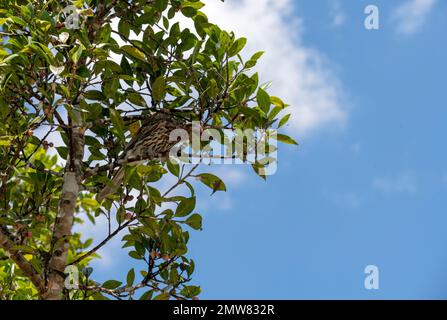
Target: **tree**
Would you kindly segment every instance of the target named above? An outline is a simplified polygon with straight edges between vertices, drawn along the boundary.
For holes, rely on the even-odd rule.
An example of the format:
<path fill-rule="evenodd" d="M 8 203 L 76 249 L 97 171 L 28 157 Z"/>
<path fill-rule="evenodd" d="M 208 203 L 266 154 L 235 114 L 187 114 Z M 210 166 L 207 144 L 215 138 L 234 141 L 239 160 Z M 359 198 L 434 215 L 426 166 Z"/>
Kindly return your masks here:
<path fill-rule="evenodd" d="M 262 52 L 245 61 L 239 56 L 247 41 L 210 23 L 201 9 L 205 4 L 196 0 L 77 0 L 72 2 L 49 0 L 0 0 L 0 155 L 0 299 L 102 299 L 107 298 L 176 299 L 195 299 L 200 293 L 200 287 L 190 284 L 195 262 L 187 257 L 189 229 L 201 230 L 202 217 L 194 211 L 196 201 L 193 180 L 206 185 L 214 192 L 226 190 L 224 182 L 215 175 L 196 172 L 198 164 L 191 165 L 162 158 L 150 157 L 139 159 L 138 164 L 125 162 L 121 156 L 129 141 L 136 136 L 147 119 L 162 114 L 187 122 L 198 121 L 200 130 L 247 129 L 273 129 L 284 125 L 289 117 L 277 118 L 287 106 L 278 98 L 268 95 L 265 86 L 259 86 L 257 73 L 251 72 Z M 126 281 L 110 280 L 100 284 L 92 279 L 91 260 L 98 258 L 97 251 L 118 235 L 129 250 L 130 259 L 137 259 L 146 267 L 139 272 L 128 270 Z M 110 228 L 107 238 L 82 240 L 80 233 L 73 232 L 73 226 L 82 223 L 81 212 L 93 222 L 101 215 L 107 218 Z M 98 201 L 97 193 L 108 185 L 121 167 L 123 173 L 122 182 L 104 200 Z M 176 176 L 176 183 L 163 195 L 153 184 L 170 174 Z M 253 167 L 256 173 L 265 178 L 267 162 L 256 158 Z M 275 137 L 278 141 L 295 144 L 294 140 L 282 134 Z M 176 191 L 185 185 L 190 191 L 190 196 L 183 196 Z M 184 19 L 194 25 L 193 29 L 182 27 Z M 56 134 L 61 137 L 60 142 L 49 141 Z M 242 157 L 235 150 L 230 157 Z M 166 209 L 166 203 L 175 209 Z"/>

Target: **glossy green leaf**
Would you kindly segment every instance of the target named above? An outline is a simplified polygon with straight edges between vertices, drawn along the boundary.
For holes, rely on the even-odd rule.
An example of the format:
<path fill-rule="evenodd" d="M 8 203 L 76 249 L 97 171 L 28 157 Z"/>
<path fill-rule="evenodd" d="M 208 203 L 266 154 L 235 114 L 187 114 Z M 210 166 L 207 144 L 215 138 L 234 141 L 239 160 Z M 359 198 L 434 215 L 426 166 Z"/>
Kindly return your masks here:
<path fill-rule="evenodd" d="M 127 279 L 126 277 L 127 282 L 127 286 L 129 287 L 133 285 L 134 284 L 135 276 L 135 272 L 133 268 L 131 269 L 130 269 L 127 275 Z"/>
<path fill-rule="evenodd" d="M 298 143 L 292 138 L 286 135 L 282 134 L 277 134 L 276 139 L 279 141 L 287 144 L 298 145 Z"/>
<path fill-rule="evenodd" d="M 196 203 L 196 198 L 194 197 L 190 198 L 185 198 L 185 199 L 181 201 L 176 210 L 175 215 L 177 217 L 183 217 L 188 215 L 194 210 Z"/>
<path fill-rule="evenodd" d="M 214 193 L 218 191 L 226 191 L 226 187 L 223 181 L 218 177 L 212 174 L 205 173 L 203 174 L 198 174 L 197 179 L 207 186 L 212 189 Z"/>
<path fill-rule="evenodd" d="M 256 97 L 260 108 L 266 113 L 269 111 L 271 103 L 270 97 L 267 92 L 260 88 L 258 90 L 257 97 Z"/>
<path fill-rule="evenodd" d="M 188 225 L 192 228 L 196 230 L 198 230 L 202 229 L 202 217 L 198 214 L 194 214 L 188 218 L 185 222 Z"/>
<path fill-rule="evenodd" d="M 102 287 L 108 289 L 115 289 L 122 285 L 122 282 L 115 280 L 108 280 L 102 284 Z"/>
<path fill-rule="evenodd" d="M 164 77 L 163 76 L 159 76 L 154 82 L 152 86 L 152 95 L 154 100 L 158 102 L 162 100 L 163 99 L 165 95 L 166 85 L 166 81 Z"/>

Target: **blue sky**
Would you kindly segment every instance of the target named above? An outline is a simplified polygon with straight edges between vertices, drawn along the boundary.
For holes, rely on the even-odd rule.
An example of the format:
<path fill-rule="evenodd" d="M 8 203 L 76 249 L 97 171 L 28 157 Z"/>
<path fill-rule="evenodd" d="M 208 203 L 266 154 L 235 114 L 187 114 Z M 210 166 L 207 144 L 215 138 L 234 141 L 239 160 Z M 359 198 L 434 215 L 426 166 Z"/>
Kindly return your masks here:
<path fill-rule="evenodd" d="M 229 191 L 210 198 L 207 190 L 199 189 L 199 208 L 204 217 L 204 231 L 192 234 L 190 256 L 196 260 L 195 283 L 202 286 L 204 299 L 332 299 L 447 298 L 447 211 L 447 153 L 445 148 L 447 105 L 445 76 L 447 72 L 445 33 L 447 29 L 447 2 L 431 0 L 317 0 L 254 0 L 230 1 L 209 1 L 208 15 L 215 21 L 241 36 L 246 35 L 250 42 L 248 52 L 267 50 L 265 61 L 258 67 L 265 81 L 274 80 L 270 93 L 283 97 L 290 104 L 294 119 L 286 130 L 300 141 L 300 148 L 280 146 L 278 172 L 265 183 L 253 174 L 250 168 L 225 166 L 214 169 L 226 180 Z M 118 243 L 103 252 L 104 260 L 95 264 L 97 275 L 103 272 L 104 280 L 115 276 L 124 278 L 128 260 L 120 256 Z M 380 30 L 369 31 L 364 28 L 364 8 L 371 3 L 379 7 L 380 13 Z M 380 270 L 380 290 L 364 289 L 364 267 L 375 264 Z"/>

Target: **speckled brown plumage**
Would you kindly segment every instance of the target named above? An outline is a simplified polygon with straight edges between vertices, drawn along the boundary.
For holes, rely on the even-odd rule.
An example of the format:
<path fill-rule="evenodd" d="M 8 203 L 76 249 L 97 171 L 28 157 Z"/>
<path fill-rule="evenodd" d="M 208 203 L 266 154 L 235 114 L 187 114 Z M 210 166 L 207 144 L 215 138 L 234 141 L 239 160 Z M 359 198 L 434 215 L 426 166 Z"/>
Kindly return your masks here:
<path fill-rule="evenodd" d="M 147 159 L 154 159 L 166 156 L 172 148 L 178 142 L 169 140 L 171 132 L 177 129 L 187 129 L 185 122 L 174 118 L 173 116 L 159 113 L 144 121 L 138 132 L 126 147 L 120 159 L 131 160 L 134 158 L 138 159 L 142 158 Z"/>
<path fill-rule="evenodd" d="M 170 151 L 177 143 L 176 141 L 170 141 L 170 136 L 171 132 L 177 129 L 181 129 L 188 130 L 187 126 L 185 121 L 181 121 L 168 114 L 159 113 L 152 116 L 143 122 L 137 133 L 128 144 L 124 150 L 119 160 L 129 163 L 137 164 L 145 160 L 149 160 L 164 159 L 168 156 Z M 97 200 L 101 201 L 109 195 L 114 193 L 119 189 L 124 177 L 124 168 L 121 167 L 115 175 L 110 185 L 105 187 L 97 196 Z"/>

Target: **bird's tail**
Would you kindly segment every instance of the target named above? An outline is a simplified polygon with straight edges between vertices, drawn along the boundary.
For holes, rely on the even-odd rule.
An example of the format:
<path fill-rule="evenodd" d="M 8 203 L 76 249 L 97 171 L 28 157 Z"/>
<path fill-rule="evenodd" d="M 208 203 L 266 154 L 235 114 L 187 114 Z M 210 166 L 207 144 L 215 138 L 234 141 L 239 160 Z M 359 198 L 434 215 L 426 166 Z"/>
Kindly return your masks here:
<path fill-rule="evenodd" d="M 100 192 L 97 196 L 97 201 L 100 202 L 106 198 L 108 196 L 115 193 L 119 189 L 124 178 L 124 174 L 125 172 L 124 167 L 121 167 L 113 178 L 109 185 L 105 186 Z"/>

